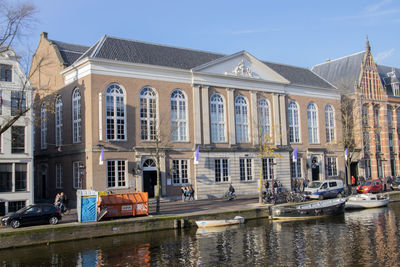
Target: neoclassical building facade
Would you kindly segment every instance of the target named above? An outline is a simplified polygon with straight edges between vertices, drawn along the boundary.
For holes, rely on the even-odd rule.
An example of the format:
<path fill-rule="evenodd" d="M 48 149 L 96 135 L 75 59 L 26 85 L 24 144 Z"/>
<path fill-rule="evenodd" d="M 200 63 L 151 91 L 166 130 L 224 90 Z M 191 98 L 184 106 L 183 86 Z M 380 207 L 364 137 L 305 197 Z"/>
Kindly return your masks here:
<path fill-rule="evenodd" d="M 42 125 L 37 129 L 36 142 L 36 163 L 37 186 L 43 189 L 43 182 L 50 190 L 36 193 L 43 198 L 50 197 L 61 190 L 74 197 L 74 191 L 80 187 L 102 191 L 123 192 L 146 191 L 152 198 L 155 193 L 157 165 L 161 171 L 162 197 L 179 197 L 181 185 L 193 184 L 197 198 L 221 197 L 232 182 L 238 194 L 257 194 L 259 180 L 278 179 L 286 189 L 290 189 L 294 179 L 307 177 L 313 180 L 344 178 L 343 148 L 338 145 L 342 132 L 340 116 L 340 94 L 336 88 L 307 69 L 298 67 L 262 61 L 245 51 L 227 55 L 104 36 L 92 46 L 88 47 L 49 40 L 46 33 L 42 33 L 33 61 L 37 61 L 45 55 L 50 63 L 31 79 L 35 88 L 47 83 L 51 93 L 38 101 L 36 115 L 41 117 Z M 274 149 L 274 153 L 264 158 L 260 153 L 261 147 Z M 198 164 L 195 164 L 194 153 L 199 148 Z"/>

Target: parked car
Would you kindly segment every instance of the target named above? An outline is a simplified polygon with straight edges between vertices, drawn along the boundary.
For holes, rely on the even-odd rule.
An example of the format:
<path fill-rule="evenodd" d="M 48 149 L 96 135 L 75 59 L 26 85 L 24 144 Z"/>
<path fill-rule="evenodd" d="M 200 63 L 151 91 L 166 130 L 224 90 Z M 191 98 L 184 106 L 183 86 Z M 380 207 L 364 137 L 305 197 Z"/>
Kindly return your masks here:
<path fill-rule="evenodd" d="M 49 223 L 53 225 L 57 224 L 60 219 L 61 221 L 61 214 L 60 210 L 51 204 L 33 204 L 19 210 L 16 213 L 9 215 L 3 217 L 1 223 L 4 226 L 10 226 L 13 228 L 17 228 L 23 225 L 33 225 Z"/>
<path fill-rule="evenodd" d="M 327 198 L 342 197 L 343 193 L 344 195 L 344 190 L 343 181 L 339 180 L 326 180 L 324 181 L 314 181 L 309 184 L 304 190 L 305 193 L 304 193 L 307 198 L 315 199 L 319 199 L 321 200 Z"/>
<path fill-rule="evenodd" d="M 391 183 L 391 185 L 390 185 L 392 190 L 400 190 L 400 177 L 396 177 Z"/>
<path fill-rule="evenodd" d="M 357 193 L 378 193 L 382 191 L 383 190 L 383 186 L 381 180 L 377 179 L 373 179 L 375 180 L 367 180 L 363 183 L 358 186 L 357 189 Z"/>

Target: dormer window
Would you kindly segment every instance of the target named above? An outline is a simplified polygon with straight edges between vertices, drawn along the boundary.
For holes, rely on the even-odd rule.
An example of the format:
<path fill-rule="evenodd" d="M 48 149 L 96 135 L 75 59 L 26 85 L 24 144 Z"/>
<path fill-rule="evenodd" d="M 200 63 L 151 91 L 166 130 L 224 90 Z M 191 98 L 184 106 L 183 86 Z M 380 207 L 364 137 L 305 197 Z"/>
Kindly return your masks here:
<path fill-rule="evenodd" d="M 10 65 L 0 64 L 0 81 L 11 82 L 12 80 L 12 66 Z"/>
<path fill-rule="evenodd" d="M 396 96 L 400 96 L 400 88 L 399 83 L 392 83 L 393 95 Z"/>

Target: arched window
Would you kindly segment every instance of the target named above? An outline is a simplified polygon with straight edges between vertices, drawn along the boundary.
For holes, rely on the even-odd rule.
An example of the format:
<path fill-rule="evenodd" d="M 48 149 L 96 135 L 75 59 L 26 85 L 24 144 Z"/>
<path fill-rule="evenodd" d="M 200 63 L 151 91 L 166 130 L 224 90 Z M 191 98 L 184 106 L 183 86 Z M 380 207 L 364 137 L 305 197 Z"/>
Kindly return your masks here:
<path fill-rule="evenodd" d="M 265 99 L 260 99 L 258 102 L 258 117 L 259 129 L 260 141 L 265 142 L 270 142 L 271 131 L 270 120 L 270 109 L 268 101 L 264 98 Z"/>
<path fill-rule="evenodd" d="M 106 89 L 106 132 L 107 140 L 125 140 L 126 125 L 125 120 L 126 120 L 125 103 L 125 94 L 122 88 L 117 84 L 110 84 Z"/>
<path fill-rule="evenodd" d="M 81 95 L 78 89 L 75 89 L 72 96 L 72 115 L 73 135 L 73 143 L 79 143 L 82 141 L 81 134 Z"/>
<path fill-rule="evenodd" d="M 308 125 L 309 141 L 310 144 L 319 142 L 318 133 L 318 124 L 317 109 L 315 104 L 314 103 L 310 103 L 307 108 Z"/>
<path fill-rule="evenodd" d="M 225 113 L 224 100 L 220 94 L 215 94 L 211 96 L 210 103 L 211 130 L 212 142 L 224 142 L 226 141 L 225 132 Z"/>
<path fill-rule="evenodd" d="M 171 112 L 171 123 L 172 141 L 187 141 L 187 109 L 186 100 L 185 96 L 181 90 L 176 89 L 172 93 L 170 98 Z"/>
<path fill-rule="evenodd" d="M 144 87 L 140 92 L 139 99 L 140 97 L 140 124 L 141 140 L 146 141 L 151 141 L 156 140 L 157 134 L 157 96 L 153 88 L 149 87 Z"/>
<path fill-rule="evenodd" d="M 57 147 L 61 146 L 62 144 L 62 138 L 63 122 L 62 118 L 63 110 L 63 104 L 61 98 L 61 96 L 58 96 L 55 103 L 55 143 Z"/>
<path fill-rule="evenodd" d="M 155 162 L 153 161 L 155 160 L 150 159 L 146 159 L 143 164 L 143 168 L 155 168 L 156 166 Z"/>
<path fill-rule="evenodd" d="M 237 143 L 244 143 L 249 142 L 249 126 L 248 111 L 248 107 L 246 99 L 242 96 L 237 96 L 235 100 L 235 112 L 236 134 L 236 139 Z"/>
<path fill-rule="evenodd" d="M 46 104 L 44 103 L 42 103 L 41 108 L 41 149 L 46 149 L 47 147 L 47 111 Z"/>
<path fill-rule="evenodd" d="M 288 113 L 289 133 L 289 139 L 290 143 L 299 143 L 300 141 L 299 122 L 299 113 L 297 104 L 293 101 L 291 101 L 288 106 Z"/>
<path fill-rule="evenodd" d="M 329 142 L 334 142 L 335 140 L 335 116 L 334 111 L 331 105 L 327 104 L 325 109 L 325 113 L 326 131 L 326 141 Z"/>

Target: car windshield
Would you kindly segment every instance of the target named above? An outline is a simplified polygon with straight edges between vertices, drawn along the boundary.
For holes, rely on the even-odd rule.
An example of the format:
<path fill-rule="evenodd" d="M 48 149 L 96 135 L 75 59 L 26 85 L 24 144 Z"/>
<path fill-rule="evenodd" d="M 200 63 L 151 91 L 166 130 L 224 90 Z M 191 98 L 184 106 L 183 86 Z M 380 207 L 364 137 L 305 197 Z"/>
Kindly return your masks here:
<path fill-rule="evenodd" d="M 364 186 L 370 186 L 371 184 L 371 182 L 366 182 L 365 181 Z"/>
<path fill-rule="evenodd" d="M 312 182 L 307 186 L 310 188 L 319 188 L 321 184 L 321 182 L 314 181 Z"/>
<path fill-rule="evenodd" d="M 16 213 L 23 213 L 30 208 L 32 207 L 30 206 L 26 206 L 28 207 L 21 208 L 20 210 L 16 211 Z"/>
<path fill-rule="evenodd" d="M 395 179 L 395 182 L 400 183 L 400 177 L 399 177 Z"/>

